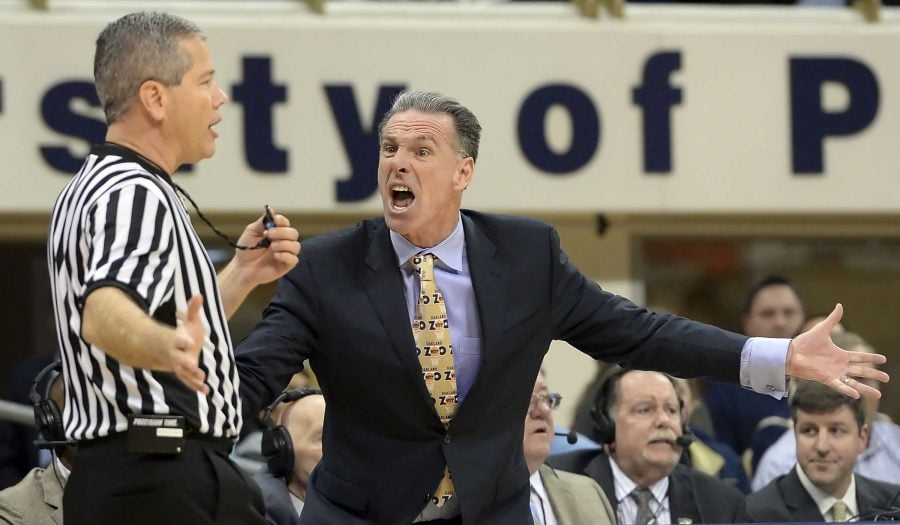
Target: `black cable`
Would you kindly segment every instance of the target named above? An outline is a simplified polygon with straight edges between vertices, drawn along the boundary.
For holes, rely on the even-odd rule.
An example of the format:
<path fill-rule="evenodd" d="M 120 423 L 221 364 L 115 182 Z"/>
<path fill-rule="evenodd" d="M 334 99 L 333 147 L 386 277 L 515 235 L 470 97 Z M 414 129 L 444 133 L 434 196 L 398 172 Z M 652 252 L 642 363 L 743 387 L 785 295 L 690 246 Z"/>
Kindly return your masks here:
<path fill-rule="evenodd" d="M 201 211 L 193 198 L 182 188 L 173 181 L 171 177 L 167 177 L 169 183 L 173 186 L 177 193 L 179 193 L 189 201 L 195 210 L 200 219 L 204 222 L 211 228 L 213 232 L 234 248 L 240 250 L 254 250 L 268 247 L 270 243 L 268 239 L 264 237 L 254 246 L 244 246 L 237 243 L 211 223 Z M 118 149 L 136 156 L 152 166 L 160 173 L 167 173 L 159 165 L 136 151 L 120 144 L 106 140 L 105 145 L 111 147 Z M 264 227 L 268 229 L 275 226 L 274 221 L 268 207 L 266 205 L 265 210 Z"/>
<path fill-rule="evenodd" d="M 266 238 L 261 239 L 255 246 L 243 246 L 232 240 L 229 236 L 222 232 L 203 214 L 194 200 L 187 192 L 173 181 L 171 183 L 175 190 L 187 199 L 191 204 L 195 210 L 199 218 L 209 226 L 213 232 L 234 248 L 240 250 L 253 250 L 266 248 L 269 244 L 269 240 Z M 268 206 L 266 206 L 266 210 L 267 218 L 271 219 L 269 215 Z M 267 228 L 272 227 L 267 224 Z"/>
<path fill-rule="evenodd" d="M 859 514 L 850 518 L 860 522 L 871 521 L 895 521 L 900 520 L 900 508 L 895 507 L 884 509 L 875 509 L 865 514 Z"/>

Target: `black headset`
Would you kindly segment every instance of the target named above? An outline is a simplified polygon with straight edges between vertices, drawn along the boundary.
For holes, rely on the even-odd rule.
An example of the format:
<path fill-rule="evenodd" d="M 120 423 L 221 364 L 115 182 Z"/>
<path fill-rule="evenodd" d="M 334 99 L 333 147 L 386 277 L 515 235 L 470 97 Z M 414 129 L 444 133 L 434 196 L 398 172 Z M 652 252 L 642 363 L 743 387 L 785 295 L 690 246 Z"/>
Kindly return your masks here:
<path fill-rule="evenodd" d="M 594 397 L 594 401 L 590 411 L 590 415 L 597 433 L 597 440 L 604 444 L 612 444 L 615 440 L 616 428 L 614 419 L 609 415 L 610 405 L 610 400 L 615 389 L 623 376 L 631 370 L 614 364 L 604 375 Z M 682 435 L 675 439 L 681 447 L 687 447 L 695 438 L 688 432 L 684 421 L 682 421 Z M 669 379 L 673 386 L 679 405 L 679 414 L 684 406 L 684 402 L 680 394 L 678 386 L 673 377 L 667 374 L 663 374 Z"/>
<path fill-rule="evenodd" d="M 268 468 L 273 476 L 287 479 L 294 467 L 294 450 L 291 436 L 288 430 L 284 425 L 278 424 L 271 418 L 271 413 L 275 407 L 281 403 L 291 403 L 311 395 L 322 395 L 320 388 L 306 387 L 282 392 L 265 410 L 262 417 L 264 426 L 262 431 L 261 450 L 262 454 L 266 459 Z"/>
<path fill-rule="evenodd" d="M 41 436 L 34 443 L 37 448 L 46 448 L 59 452 L 67 445 L 74 443 L 66 440 L 61 409 L 50 395 L 51 387 L 60 375 L 62 367 L 61 361 L 54 361 L 39 372 L 35 378 L 29 393 L 29 399 L 33 408 L 36 428 Z"/>

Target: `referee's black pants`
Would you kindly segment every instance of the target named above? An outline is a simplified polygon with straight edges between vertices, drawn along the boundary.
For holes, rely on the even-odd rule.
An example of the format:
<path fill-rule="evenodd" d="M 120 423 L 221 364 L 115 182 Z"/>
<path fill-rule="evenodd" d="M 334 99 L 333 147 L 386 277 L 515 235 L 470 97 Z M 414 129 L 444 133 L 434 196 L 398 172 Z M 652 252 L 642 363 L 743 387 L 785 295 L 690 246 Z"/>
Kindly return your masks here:
<path fill-rule="evenodd" d="M 64 523 L 68 525 L 126 524 L 176 525 L 181 524 L 265 524 L 265 510 L 260 488 L 228 458 L 231 442 L 224 440 L 188 439 L 178 455 L 144 454 L 127 452 L 127 435 L 118 435 L 80 443 L 74 467 L 65 487 L 63 501 Z"/>

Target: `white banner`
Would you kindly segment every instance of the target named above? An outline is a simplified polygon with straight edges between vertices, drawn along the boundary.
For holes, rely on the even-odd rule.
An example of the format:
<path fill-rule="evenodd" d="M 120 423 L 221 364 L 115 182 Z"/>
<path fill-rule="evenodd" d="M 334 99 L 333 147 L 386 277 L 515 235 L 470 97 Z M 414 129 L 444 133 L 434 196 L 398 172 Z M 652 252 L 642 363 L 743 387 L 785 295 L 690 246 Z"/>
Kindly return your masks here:
<path fill-rule="evenodd" d="M 495 210 L 641 212 L 900 212 L 900 15 L 887 9 L 883 24 L 867 24 L 849 9 L 811 16 L 807 10 L 632 10 L 626 21 L 588 20 L 569 12 L 571 6 L 532 7 L 474 4 L 419 7 L 396 4 L 331 4 L 334 13 L 321 17 L 302 13 L 303 7 L 224 13 L 210 11 L 182 12 L 206 30 L 221 85 L 231 99 L 223 109 L 216 157 L 201 163 L 180 180 L 209 211 L 259 211 L 265 202 L 280 210 L 318 212 L 381 209 L 375 189 L 376 121 L 394 94 L 403 87 L 445 92 L 473 109 L 485 128 L 475 178 L 463 202 L 468 207 Z M 0 10 L 0 212 L 46 211 L 93 141 L 103 136 L 102 116 L 91 85 L 94 42 L 99 31 L 120 12 L 6 13 Z"/>

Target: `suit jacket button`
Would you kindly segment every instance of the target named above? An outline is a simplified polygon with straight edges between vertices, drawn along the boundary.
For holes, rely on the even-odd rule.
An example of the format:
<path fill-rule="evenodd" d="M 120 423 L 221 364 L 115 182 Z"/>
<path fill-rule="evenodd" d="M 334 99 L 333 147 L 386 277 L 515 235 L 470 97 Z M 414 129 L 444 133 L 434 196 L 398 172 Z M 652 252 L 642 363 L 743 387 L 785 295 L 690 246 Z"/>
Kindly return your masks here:
<path fill-rule="evenodd" d="M 447 445 L 451 444 L 452 440 L 451 435 L 448 433 L 446 433 L 443 438 L 443 442 L 446 446 Z"/>

